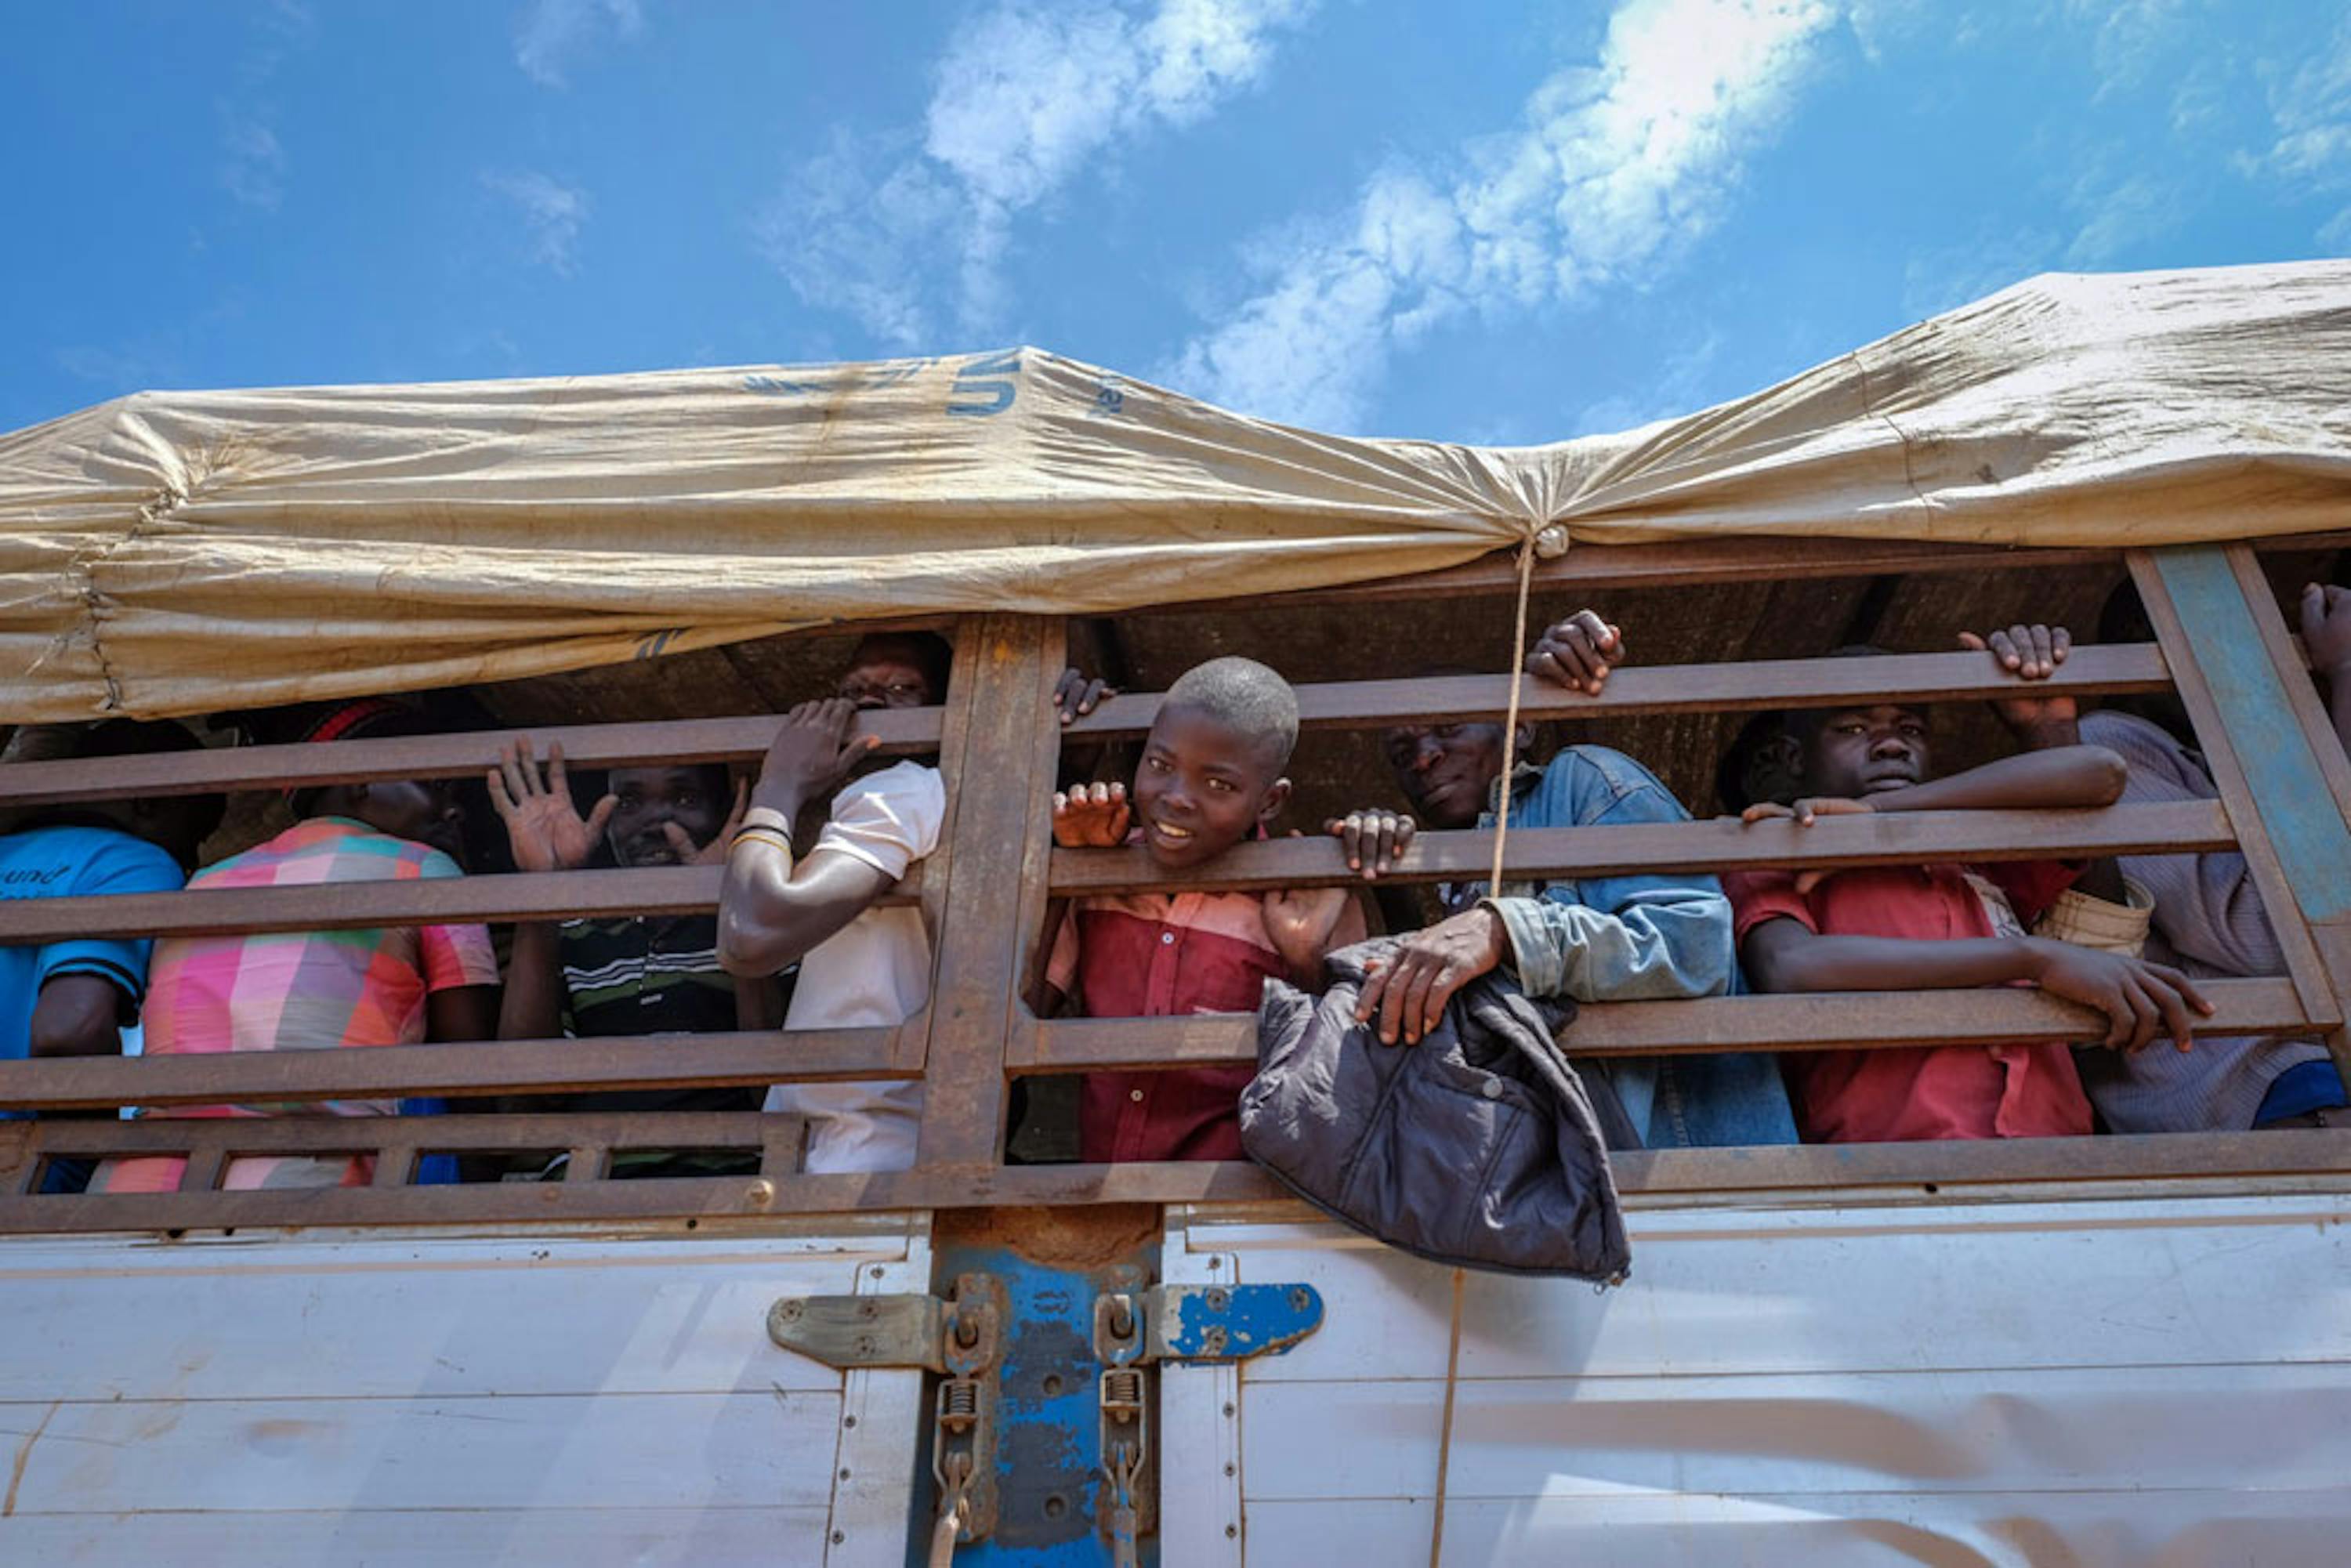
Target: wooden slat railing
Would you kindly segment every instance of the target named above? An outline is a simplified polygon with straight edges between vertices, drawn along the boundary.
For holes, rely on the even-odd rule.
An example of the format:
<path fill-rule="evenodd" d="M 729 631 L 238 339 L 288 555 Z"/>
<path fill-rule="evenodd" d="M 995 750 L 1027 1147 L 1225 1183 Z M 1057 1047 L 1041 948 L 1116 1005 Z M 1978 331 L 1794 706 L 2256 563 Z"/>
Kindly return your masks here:
<path fill-rule="evenodd" d="M 1984 1044 L 2020 1040 L 2103 1039 L 2106 1023 L 2089 1009 L 2030 988 L 2001 988 L 1978 990 L 1865 994 L 1773 994 L 1725 998 L 1600 1004 L 1583 1008 L 1561 1041 L 1570 1056 L 1595 1058 L 1758 1051 L 1779 1052 Z M 1144 1019 L 1030 1019 L 1008 1060 L 1014 1071 L 1033 1072 L 1246 1065 L 1257 1061 L 1256 1019 L 1248 1014 L 1202 1014 Z M 2193 1020 L 2199 1036 L 2301 1035 L 2323 1026 L 2308 1017 L 2288 979 L 2262 978 L 2199 981 L 2216 1012 Z M 2148 1049 L 2174 1049 L 2166 1040 Z"/>
<path fill-rule="evenodd" d="M 2014 860 L 2225 849 L 2235 842 L 2228 817 L 2215 802 L 2187 801 L 2095 810 L 1896 813 L 1823 817 L 1808 827 L 1784 821 L 1743 824 L 1734 820 L 1569 828 L 1513 828 L 1505 851 L 1508 877 L 1586 876 Z M 1356 882 L 1335 839 L 1271 839 L 1237 846 L 1196 870 L 1175 874 L 1157 868 L 1144 849 L 1057 851 L 1052 857 L 1051 889 L 1058 895 L 1129 892 L 1146 888 L 1249 890 Z M 1422 832 L 1381 881 L 1483 880 L 1490 870 L 1493 833 L 1479 830 Z"/>
<path fill-rule="evenodd" d="M 957 973 L 988 977 L 984 996 L 943 978 L 944 1044 L 933 1051 L 935 1016 L 897 1028 L 418 1046 L 362 1051 L 0 1063 L 0 1104 L 41 1112 L 449 1095 L 456 1098 L 925 1076 L 965 1090 L 929 1096 L 917 1169 L 850 1176 L 793 1173 L 781 1117 L 708 1115 L 49 1120 L 0 1124 L 0 1230 L 142 1228 L 170 1226 L 676 1220 L 977 1203 L 1264 1200 L 1277 1194 L 1262 1173 L 1238 1166 L 1008 1167 L 980 1155 L 1001 1137 L 1001 1094 L 1002 1076 L 1251 1061 L 1254 1021 L 1244 1016 L 1039 1021 L 1005 998 L 1044 895 L 1175 887 L 1248 889 L 1351 883 L 1335 842 L 1316 839 L 1245 845 L 1192 876 L 1167 877 L 1137 852 L 1050 852 L 1032 780 L 1015 810 L 1013 776 L 1050 775 L 1054 725 L 1031 714 L 1059 664 L 1059 636 L 1031 636 L 1020 617 L 968 621 L 959 641 L 956 698 L 995 716 L 948 724 L 945 708 L 866 715 L 859 722 L 892 752 L 943 751 L 959 823 L 991 822 L 995 852 L 937 856 L 934 905 L 958 868 Z M 1743 827 L 1729 821 L 1513 831 L 1507 865 L 1513 878 L 2220 850 L 2235 842 L 2232 800 L 2064 812 L 1896 814 Z M 684 913 L 716 906 L 716 868 L 661 869 L 0 904 L 0 942 Z M 1628 1194 L 2092 1179 L 2351 1171 L 2351 1138 L 2265 1134 L 1848 1148 L 1664 1152 L 1620 1158 L 1618 1182 Z M 575 765 L 756 759 L 782 721 L 765 716 L 211 751 L 0 768 L 0 806 L 480 772 L 511 734 L 561 744 Z M 1577 1056 L 1889 1048 L 2103 1035 L 2089 1011 L 2027 988 L 1865 996 L 1772 996 L 1587 1007 L 1566 1040 Z M 1981 653 L 1619 669 L 1599 698 L 1530 684 L 1527 716 L 1557 718 L 1994 698 L 2018 688 Z M 1551 588 L 2097 564 L 2116 552 L 1736 540 L 1616 551 L 1583 547 L 1537 574 Z M 200 1189 L 238 1152 L 376 1153 L 379 1185 L 365 1189 L 46 1198 L 26 1193 L 43 1160 L 77 1153 L 187 1152 Z M 1510 680 L 1499 675 L 1301 685 L 1303 722 L 1323 729 L 1502 716 Z M 2205 981 L 2218 1009 L 2199 1035 L 2303 1034 L 2340 1027 L 2342 1010 L 2307 962 L 2291 977 Z M 403 1186 L 423 1153 L 556 1149 L 576 1156 L 564 1182 Z M 2168 659 L 2154 644 L 2080 648 L 2035 695 L 2126 695 L 2170 689 Z M 631 1182 L 606 1179 L 616 1148 L 759 1148 L 759 1176 Z M 1487 832 L 1428 832 L 1384 880 L 1482 879 L 1492 848 Z M 1362 585 L 1285 602 L 1508 591 L 1510 563 L 1499 558 L 1409 583 Z M 1157 693 L 1116 697 L 1065 733 L 1088 739 L 1140 734 L 1157 711 Z M 1038 749 L 1022 769 L 986 762 Z"/>
<path fill-rule="evenodd" d="M 0 807 L 245 789 L 301 788 L 335 782 L 479 776 L 494 766 L 507 741 L 528 737 L 541 758 L 560 743 L 569 766 L 602 768 L 636 763 L 755 762 L 764 756 L 784 721 L 781 715 L 614 723 L 274 746 L 207 747 L 200 751 L 12 764 L 0 771 Z M 852 734 L 878 736 L 883 753 L 931 752 L 940 745 L 941 708 L 867 711 L 858 716 Z"/>
<path fill-rule="evenodd" d="M 0 1062 L 0 1106 L 37 1110 L 453 1096 L 766 1084 L 784 1081 L 878 1080 L 920 1076 L 895 1061 L 897 1029 L 864 1028 L 402 1046 L 368 1049 L 122 1059 L 113 1057 Z"/>
<path fill-rule="evenodd" d="M 708 913 L 718 906 L 723 867 L 667 866 L 419 880 L 0 901 L 0 944 L 27 945 L 92 936 L 181 936 L 494 922 Z M 924 870 L 919 862 L 879 903 L 895 904 L 917 900 Z"/>
<path fill-rule="evenodd" d="M 1532 720 L 1704 711 L 1750 711 L 1840 705 L 1861 700 L 1929 703 L 2017 695 L 2020 683 L 1983 653 L 1959 652 L 1859 658 L 1824 658 L 1663 666 L 1629 665 L 1614 670 L 1597 696 L 1530 679 L 1521 688 L 1521 717 Z M 1299 685 L 1301 724 L 1307 728 L 1376 728 L 1396 724 L 1502 718 L 1508 712 L 1510 677 L 1497 674 Z M 2159 649 L 2153 643 L 2077 646 L 2052 676 L 2031 685 L 2033 695 L 2123 695 L 2168 690 L 2170 678 Z M 1067 727 L 1066 734 L 1092 738 L 1139 735 L 1150 728 L 1163 693 L 1134 693 L 1110 699 Z"/>

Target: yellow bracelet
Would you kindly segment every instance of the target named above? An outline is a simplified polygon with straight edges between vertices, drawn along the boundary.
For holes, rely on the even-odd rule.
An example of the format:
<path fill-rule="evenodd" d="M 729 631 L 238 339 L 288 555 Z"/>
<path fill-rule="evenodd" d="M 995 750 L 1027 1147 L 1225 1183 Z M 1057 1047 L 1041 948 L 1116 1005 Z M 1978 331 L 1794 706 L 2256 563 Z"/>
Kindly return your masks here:
<path fill-rule="evenodd" d="M 730 841 L 729 857 L 747 843 L 758 843 L 777 849 L 784 855 L 788 862 L 793 858 L 793 849 L 789 838 L 772 829 L 746 827 L 737 831 Z"/>

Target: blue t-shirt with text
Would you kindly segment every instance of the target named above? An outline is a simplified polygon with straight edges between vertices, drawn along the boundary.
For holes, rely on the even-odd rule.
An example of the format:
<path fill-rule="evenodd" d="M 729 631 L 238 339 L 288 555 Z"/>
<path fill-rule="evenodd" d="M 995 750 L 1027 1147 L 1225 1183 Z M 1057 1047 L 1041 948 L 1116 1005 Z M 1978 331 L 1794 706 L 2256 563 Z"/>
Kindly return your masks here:
<path fill-rule="evenodd" d="M 184 885 L 183 873 L 170 854 L 149 841 L 110 827 L 44 826 L 0 836 L 0 900 L 178 891 Z M 133 1019 L 145 988 L 151 943 L 142 939 L 73 939 L 36 946 L 0 946 L 0 1060 L 23 1060 L 28 1055 L 31 1022 L 43 982 L 60 974 L 94 974 L 112 981 L 122 998 L 124 1021 Z"/>

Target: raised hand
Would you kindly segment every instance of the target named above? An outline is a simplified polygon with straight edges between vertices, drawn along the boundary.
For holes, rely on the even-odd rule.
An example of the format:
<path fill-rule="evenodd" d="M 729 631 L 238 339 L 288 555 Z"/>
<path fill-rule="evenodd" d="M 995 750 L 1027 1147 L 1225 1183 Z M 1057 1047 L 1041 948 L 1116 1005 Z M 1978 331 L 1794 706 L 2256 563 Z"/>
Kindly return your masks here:
<path fill-rule="evenodd" d="M 1119 846 L 1124 842 L 1133 821 L 1124 783 L 1081 785 L 1052 796 L 1052 829 L 1056 844 L 1067 848 Z"/>
<path fill-rule="evenodd" d="M 1090 679 L 1075 667 L 1064 669 L 1057 683 L 1053 699 L 1061 723 L 1068 725 L 1077 718 L 1091 714 L 1102 700 L 1119 695 L 1118 690 L 1099 679 Z"/>
<path fill-rule="evenodd" d="M 1557 685 L 1598 695 L 1612 668 L 1625 662 L 1625 651 L 1622 631 L 1587 608 L 1547 628 L 1524 660 L 1527 672 Z"/>
<path fill-rule="evenodd" d="M 2070 653 L 2071 633 L 2063 626 L 2021 623 L 1983 635 L 1964 632 L 1958 636 L 1962 648 L 1990 653 L 2004 670 L 2027 682 L 2049 679 Z M 1994 702 L 1992 707 L 2002 722 L 2029 745 L 2039 747 L 2078 744 L 2078 702 L 2071 695 L 2011 697 Z"/>
<path fill-rule="evenodd" d="M 791 708 L 764 759 L 753 798 L 756 803 L 780 811 L 788 820 L 796 817 L 802 804 L 829 797 L 880 744 L 878 736 L 849 737 L 859 709 L 854 700 L 838 697 L 799 703 Z"/>
<path fill-rule="evenodd" d="M 583 821 L 572 799 L 560 743 L 550 746 L 543 778 L 527 736 L 503 747 L 498 767 L 487 772 L 486 780 L 492 803 L 507 830 L 511 853 L 518 871 L 536 873 L 577 869 L 590 858 L 618 800 L 606 793 Z"/>
<path fill-rule="evenodd" d="M 1350 870 L 1359 871 L 1365 881 L 1377 880 L 1382 864 L 1400 861 L 1417 831 L 1417 823 L 1410 815 L 1377 808 L 1352 811 L 1344 817 L 1326 821 L 1323 832 L 1341 840 Z"/>
<path fill-rule="evenodd" d="M 664 822 L 662 828 L 681 865 L 725 864 L 727 861 L 735 835 L 742 826 L 749 807 L 749 788 L 747 780 L 738 779 L 736 782 L 734 801 L 728 815 L 715 837 L 705 845 L 696 846 L 684 830 L 674 821 Z"/>
<path fill-rule="evenodd" d="M 2190 1010 L 2210 1017 L 2215 1009 L 2183 972 L 2167 966 L 2045 938 L 2030 938 L 2037 961 L 2033 978 L 2042 990 L 2098 1009 L 2108 1020 L 2109 1028 L 2101 1043 L 2110 1048 L 2136 1053 L 2161 1036 L 2168 1036 L 2183 1054 L 2192 1048 Z"/>

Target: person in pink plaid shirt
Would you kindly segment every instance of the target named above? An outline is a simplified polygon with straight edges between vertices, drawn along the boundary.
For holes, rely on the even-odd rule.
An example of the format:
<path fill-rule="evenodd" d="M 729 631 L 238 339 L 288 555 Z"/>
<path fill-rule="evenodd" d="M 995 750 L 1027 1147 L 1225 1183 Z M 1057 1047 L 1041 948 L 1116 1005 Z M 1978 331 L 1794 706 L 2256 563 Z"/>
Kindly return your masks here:
<path fill-rule="evenodd" d="M 395 1045 L 495 1039 L 498 970 L 486 927 L 457 925 L 165 939 L 157 944 L 150 969 L 144 1052 L 152 1056 Z M 266 842 L 200 872 L 187 884 L 193 890 L 440 878 L 460 876 L 462 810 L 444 782 L 434 780 L 340 785 L 297 792 L 293 804 L 304 820 Z M 373 1178 L 371 1156 L 241 1156 L 226 1164 L 221 1184 L 230 1189 L 365 1185 Z M 414 715 L 398 705 L 371 700 L 336 707 L 313 720 L 303 737 L 313 740 L 422 732 Z M 90 1181 L 92 1194 L 177 1190 L 186 1162 L 176 1156 L 108 1161 Z M 175 1107 L 145 1113 L 159 1116 L 383 1115 L 399 1113 L 393 1101 Z"/>

